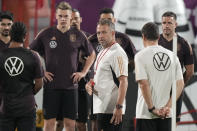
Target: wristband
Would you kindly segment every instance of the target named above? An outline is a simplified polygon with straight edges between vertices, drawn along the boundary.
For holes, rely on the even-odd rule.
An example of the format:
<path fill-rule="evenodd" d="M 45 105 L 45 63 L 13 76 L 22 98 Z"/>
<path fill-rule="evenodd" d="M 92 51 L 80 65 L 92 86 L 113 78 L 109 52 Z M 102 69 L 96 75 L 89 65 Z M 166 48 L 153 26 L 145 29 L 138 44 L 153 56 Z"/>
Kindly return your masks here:
<path fill-rule="evenodd" d="M 124 107 L 123 106 L 119 104 L 117 104 L 116 107 L 116 109 L 120 109 Z"/>
<path fill-rule="evenodd" d="M 95 84 L 94 81 L 91 81 L 91 85 L 93 88 Z"/>

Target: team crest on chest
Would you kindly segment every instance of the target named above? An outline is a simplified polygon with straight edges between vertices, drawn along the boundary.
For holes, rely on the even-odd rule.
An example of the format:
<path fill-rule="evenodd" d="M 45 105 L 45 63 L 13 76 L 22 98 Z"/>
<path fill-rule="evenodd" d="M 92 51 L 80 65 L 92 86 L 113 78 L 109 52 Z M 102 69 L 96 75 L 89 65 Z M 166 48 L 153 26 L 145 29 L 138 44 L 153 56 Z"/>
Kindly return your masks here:
<path fill-rule="evenodd" d="M 98 44 L 97 48 L 96 46 L 96 51 L 99 53 L 103 48 L 101 44 Z"/>
<path fill-rule="evenodd" d="M 52 37 L 50 43 L 49 44 L 50 48 L 56 48 L 57 46 L 56 38 L 54 37 Z"/>
<path fill-rule="evenodd" d="M 76 34 L 70 34 L 70 40 L 71 42 L 75 42 L 76 40 Z"/>

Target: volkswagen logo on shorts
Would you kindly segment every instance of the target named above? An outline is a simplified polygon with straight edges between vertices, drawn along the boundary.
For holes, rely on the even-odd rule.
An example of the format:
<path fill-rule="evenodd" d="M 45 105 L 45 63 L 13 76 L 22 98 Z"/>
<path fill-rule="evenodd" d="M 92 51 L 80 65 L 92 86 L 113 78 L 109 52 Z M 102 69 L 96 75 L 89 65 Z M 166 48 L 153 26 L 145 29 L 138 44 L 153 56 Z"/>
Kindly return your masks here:
<path fill-rule="evenodd" d="M 16 57 L 11 57 L 7 58 L 7 59 L 4 64 L 4 67 L 6 71 L 7 71 L 10 76 L 14 76 L 18 75 L 22 73 L 24 68 L 24 64 L 22 60 L 20 58 Z"/>
<path fill-rule="evenodd" d="M 167 70 L 170 66 L 171 62 L 170 57 L 165 53 L 159 52 L 155 54 L 153 58 L 153 63 L 155 68 L 159 71 L 163 71 Z"/>
<path fill-rule="evenodd" d="M 49 46 L 50 44 L 50 48 L 56 48 L 57 46 L 57 42 L 53 40 L 51 42 L 50 40 Z"/>

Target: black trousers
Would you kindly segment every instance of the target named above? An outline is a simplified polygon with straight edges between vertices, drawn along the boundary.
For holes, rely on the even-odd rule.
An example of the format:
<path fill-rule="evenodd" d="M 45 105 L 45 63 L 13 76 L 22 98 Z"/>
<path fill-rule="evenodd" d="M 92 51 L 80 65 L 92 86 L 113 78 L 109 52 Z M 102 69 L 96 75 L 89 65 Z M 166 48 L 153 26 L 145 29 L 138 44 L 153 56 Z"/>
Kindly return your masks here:
<path fill-rule="evenodd" d="M 102 131 L 100 130 L 107 131 L 121 131 L 122 129 L 122 123 L 118 124 L 119 125 L 115 125 L 111 123 L 110 122 L 110 121 L 113 115 L 111 114 L 98 114 L 97 117 L 98 127 L 98 131 Z"/>
<path fill-rule="evenodd" d="M 36 131 L 36 110 L 34 109 L 35 110 L 31 110 L 33 111 L 26 114 L 24 114 L 20 116 L 14 117 L 15 116 L 1 115 L 0 118 L 0 131 L 15 131 L 16 127 L 18 131 Z"/>
<path fill-rule="evenodd" d="M 158 118 L 156 119 L 136 119 L 136 131 L 171 131 L 171 118 L 162 119 Z"/>

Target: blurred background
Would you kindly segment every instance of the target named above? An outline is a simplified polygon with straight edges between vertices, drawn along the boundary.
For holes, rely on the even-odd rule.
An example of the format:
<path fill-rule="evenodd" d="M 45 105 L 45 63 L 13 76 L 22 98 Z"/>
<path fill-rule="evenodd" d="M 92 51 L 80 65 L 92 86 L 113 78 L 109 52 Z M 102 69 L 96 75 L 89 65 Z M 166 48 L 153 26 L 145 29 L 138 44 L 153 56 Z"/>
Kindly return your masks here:
<path fill-rule="evenodd" d="M 196 74 L 197 70 L 196 58 L 197 50 L 197 0 L 161 0 L 163 1 L 155 0 L 0 0 L 0 11 L 10 10 L 14 15 L 14 21 L 23 21 L 26 25 L 29 31 L 27 39 L 25 45 L 28 46 L 36 36 L 38 32 L 42 29 L 56 24 L 55 15 L 55 8 L 57 4 L 62 1 L 66 1 L 71 4 L 72 7 L 79 10 L 83 21 L 81 25 L 81 29 L 92 34 L 96 32 L 96 24 L 98 20 L 99 14 L 99 10 L 105 7 L 109 7 L 114 9 L 116 20 L 117 18 L 116 26 L 116 30 L 127 34 L 131 39 L 135 46 L 137 50 L 141 50 L 143 47 L 140 30 L 144 24 L 151 21 L 157 23 L 161 29 L 161 15 L 166 11 L 174 11 L 177 15 L 177 20 L 178 24 L 177 31 L 179 35 L 183 37 L 192 45 L 195 56 L 195 74 L 191 81 L 187 84 L 182 111 L 181 121 L 176 129 L 179 131 L 197 131 L 197 94 L 196 96 L 197 88 L 197 78 Z M 125 131 L 129 129 L 132 124 L 131 120 L 133 119 L 135 112 L 134 112 L 137 93 L 134 94 L 133 92 L 137 92 L 137 85 L 134 80 L 134 75 L 128 79 L 131 85 L 128 89 L 127 96 L 127 105 L 126 118 Z M 39 94 L 35 96 L 38 103 L 38 112 L 37 123 L 38 127 L 42 127 L 43 124 L 41 112 L 42 112 L 42 92 L 39 92 Z"/>

